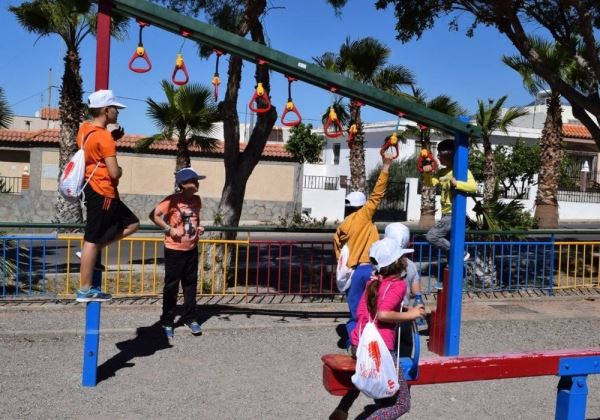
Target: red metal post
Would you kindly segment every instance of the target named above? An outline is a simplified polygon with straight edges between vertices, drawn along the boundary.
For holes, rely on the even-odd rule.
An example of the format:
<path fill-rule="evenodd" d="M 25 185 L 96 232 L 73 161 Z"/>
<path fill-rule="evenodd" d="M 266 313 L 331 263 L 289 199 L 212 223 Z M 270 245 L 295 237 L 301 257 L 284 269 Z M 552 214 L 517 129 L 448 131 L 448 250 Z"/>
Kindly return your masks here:
<path fill-rule="evenodd" d="M 443 289 L 438 291 L 437 296 L 436 309 L 432 311 L 429 332 L 429 350 L 439 355 L 444 355 L 444 343 L 446 331 L 446 313 L 448 296 L 447 291 L 449 272 L 447 268 L 444 268 L 442 275 L 442 281 Z"/>
<path fill-rule="evenodd" d="M 99 0 L 98 4 L 97 25 L 97 41 L 95 90 L 104 89 L 108 89 L 109 83 L 110 55 L 110 36 L 111 18 L 112 0 Z"/>

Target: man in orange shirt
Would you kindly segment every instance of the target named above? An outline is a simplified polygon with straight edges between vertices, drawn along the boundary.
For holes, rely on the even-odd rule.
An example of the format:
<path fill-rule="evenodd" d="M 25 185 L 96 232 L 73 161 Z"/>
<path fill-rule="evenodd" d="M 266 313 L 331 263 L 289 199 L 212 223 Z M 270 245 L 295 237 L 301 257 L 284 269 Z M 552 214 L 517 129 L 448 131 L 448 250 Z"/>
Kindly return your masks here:
<path fill-rule="evenodd" d="M 175 175 L 176 183 L 180 191 L 163 199 L 150 214 L 150 220 L 158 226 L 162 228 L 165 234 L 165 272 L 162 314 L 160 320 L 165 335 L 169 340 L 174 338 L 174 327 L 175 311 L 180 282 L 182 287 L 184 297 L 183 312 L 179 321 L 187 325 L 193 335 L 201 335 L 201 328 L 196 319 L 196 296 L 198 277 L 198 237 L 204 233 L 204 227 L 200 225 L 200 219 L 201 199 L 197 194 L 199 186 L 199 179 L 205 178 L 189 167 L 178 170 Z"/>
<path fill-rule="evenodd" d="M 84 147 L 86 168 L 85 175 L 87 183 L 84 189 L 84 197 L 87 214 L 83 248 L 81 254 L 81 285 L 76 294 L 76 300 L 80 302 L 101 301 L 108 301 L 112 299 L 111 295 L 103 292 L 97 287 L 92 285 L 93 270 L 102 247 L 132 234 L 139 228 L 139 220 L 119 198 L 117 189 L 118 181 L 122 174 L 122 170 L 117 161 L 116 154 L 116 141 L 124 135 L 122 129 L 107 131 L 107 125 L 117 123 L 119 109 L 126 107 L 118 102 L 111 90 L 98 90 L 89 96 L 89 110 L 94 120 L 82 123 L 77 136 L 78 147 Z"/>

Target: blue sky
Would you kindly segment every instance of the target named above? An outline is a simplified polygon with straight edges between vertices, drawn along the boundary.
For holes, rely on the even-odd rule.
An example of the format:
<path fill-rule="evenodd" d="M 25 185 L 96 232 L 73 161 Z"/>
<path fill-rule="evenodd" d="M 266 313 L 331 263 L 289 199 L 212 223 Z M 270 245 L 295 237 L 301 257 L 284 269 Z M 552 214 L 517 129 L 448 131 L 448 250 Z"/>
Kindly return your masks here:
<path fill-rule="evenodd" d="M 440 94 L 448 94 L 473 113 L 478 99 L 496 98 L 509 94 L 508 105 L 523 105 L 532 101 L 531 95 L 523 88 L 520 76 L 500 62 L 502 54 L 515 54 L 515 48 L 493 28 L 480 27 L 473 38 L 467 38 L 463 32 L 449 32 L 446 19 L 418 40 L 403 45 L 395 39 L 395 20 L 392 10 L 377 11 L 371 1 L 350 0 L 339 18 L 322 0 L 288 1 L 275 0 L 272 5 L 282 7 L 271 9 L 264 22 L 270 46 L 293 56 L 308 60 L 327 51 L 337 51 L 348 35 L 352 40 L 371 35 L 389 46 L 392 51 L 389 63 L 406 65 L 415 74 L 418 84 L 431 97 Z M 0 55 L 0 81 L 12 110 L 16 115 L 32 115 L 48 102 L 48 70 L 52 68 L 51 85 L 60 86 L 65 49 L 61 40 L 55 36 L 39 39 L 23 30 L 6 8 L 10 5 L 19 5 L 21 0 L 3 1 L 0 11 L 0 39 L 4 40 Z M 137 45 L 137 24 L 132 21 L 128 39 L 123 42 L 111 41 L 111 58 L 110 86 L 128 107 L 120 115 L 120 121 L 129 134 L 151 134 L 157 131 L 146 115 L 145 99 L 151 97 L 159 102 L 165 100 L 160 85 L 162 78 L 170 79 L 176 55 L 182 44 L 182 38 L 152 26 L 144 30 L 144 44 L 154 67 L 149 73 L 138 74 L 127 69 L 128 62 Z M 333 100 L 331 93 L 297 81 L 293 86 L 293 98 L 305 121 L 318 126 L 321 114 Z M 214 68 L 214 56 L 207 61 L 197 58 L 195 43 L 186 41 L 182 50 L 191 81 L 210 85 Z M 85 98 L 94 88 L 95 38 L 89 37 L 81 47 L 82 64 Z M 253 65 L 246 63 L 238 107 L 241 122 L 246 118 L 247 104 L 253 92 Z M 272 73 L 272 103 L 281 111 L 287 99 L 287 81 L 281 74 Z M 368 122 L 394 120 L 394 116 L 365 106 L 362 117 Z M 226 78 L 226 60 L 221 59 L 220 71 L 223 82 Z M 57 106 L 58 90 L 52 88 L 51 105 Z M 466 14 L 461 21 L 465 27 L 471 21 Z M 221 88 L 221 97 L 224 92 L 224 83 Z"/>

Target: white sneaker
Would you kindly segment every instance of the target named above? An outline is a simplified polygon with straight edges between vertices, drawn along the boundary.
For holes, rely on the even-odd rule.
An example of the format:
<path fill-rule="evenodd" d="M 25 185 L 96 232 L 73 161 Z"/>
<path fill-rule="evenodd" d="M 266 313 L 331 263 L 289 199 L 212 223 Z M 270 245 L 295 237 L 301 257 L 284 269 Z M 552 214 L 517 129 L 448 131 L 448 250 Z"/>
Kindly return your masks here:
<path fill-rule="evenodd" d="M 82 253 L 81 251 L 78 251 L 74 254 L 80 259 L 81 259 Z"/>
<path fill-rule="evenodd" d="M 465 262 L 469 260 L 470 258 L 470 253 L 465 251 L 464 256 L 464 260 Z"/>

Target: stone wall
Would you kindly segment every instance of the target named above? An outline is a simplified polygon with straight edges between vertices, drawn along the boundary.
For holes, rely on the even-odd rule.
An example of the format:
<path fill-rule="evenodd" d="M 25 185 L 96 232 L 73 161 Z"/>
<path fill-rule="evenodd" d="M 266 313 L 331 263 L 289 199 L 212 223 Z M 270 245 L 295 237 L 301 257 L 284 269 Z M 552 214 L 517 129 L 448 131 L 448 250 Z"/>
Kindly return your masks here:
<path fill-rule="evenodd" d="M 247 184 L 246 196 L 240 220 L 240 224 L 279 224 L 279 217 L 291 217 L 295 211 L 301 212 L 302 166 L 295 162 L 260 161 Z M 54 208 L 57 198 L 56 186 L 57 168 L 53 172 L 47 162 L 49 153 L 56 154 L 57 160 L 57 148 L 32 147 L 27 150 L 29 154 L 30 178 L 30 190 L 24 190 L 19 194 L 0 194 L 0 222 L 49 223 L 54 221 Z M 168 181 L 157 190 L 156 183 L 149 175 L 148 168 L 156 169 L 157 162 L 163 160 L 172 166 L 173 156 L 153 156 L 124 153 L 119 156 L 124 161 L 129 160 L 125 170 L 131 172 L 136 170 L 143 174 L 136 177 L 146 183 L 137 190 L 144 191 L 153 191 L 153 194 L 124 194 L 123 190 L 128 191 L 127 178 L 120 184 L 121 198 L 132 211 L 139 217 L 142 224 L 150 224 L 148 215 L 158 202 L 172 191 L 172 180 Z M 201 217 L 202 222 L 208 225 L 213 224 L 214 216 L 220 200 L 220 194 L 224 179 L 224 169 L 220 160 L 213 158 L 194 158 L 191 162 L 200 166 L 200 173 L 206 174 L 209 169 L 208 180 L 201 180 L 200 190 L 203 206 Z M 3 149 L 13 151 L 23 149 L 3 147 Z"/>
<path fill-rule="evenodd" d="M 0 222 L 49 223 L 53 221 L 54 215 L 54 206 L 57 199 L 57 193 L 47 191 L 37 192 L 26 190 L 19 194 L 0 194 Z M 300 206 L 295 206 L 293 202 L 285 202 L 245 200 L 241 217 L 241 224 L 278 224 L 280 217 L 292 216 L 294 209 L 300 212 Z M 140 219 L 142 224 L 150 224 L 148 214 L 158 203 L 162 197 L 147 195 L 123 195 L 122 199 L 126 204 Z M 203 208 L 201 215 L 202 222 L 209 225 L 213 223 L 214 217 L 219 201 L 212 198 L 202 198 Z"/>

